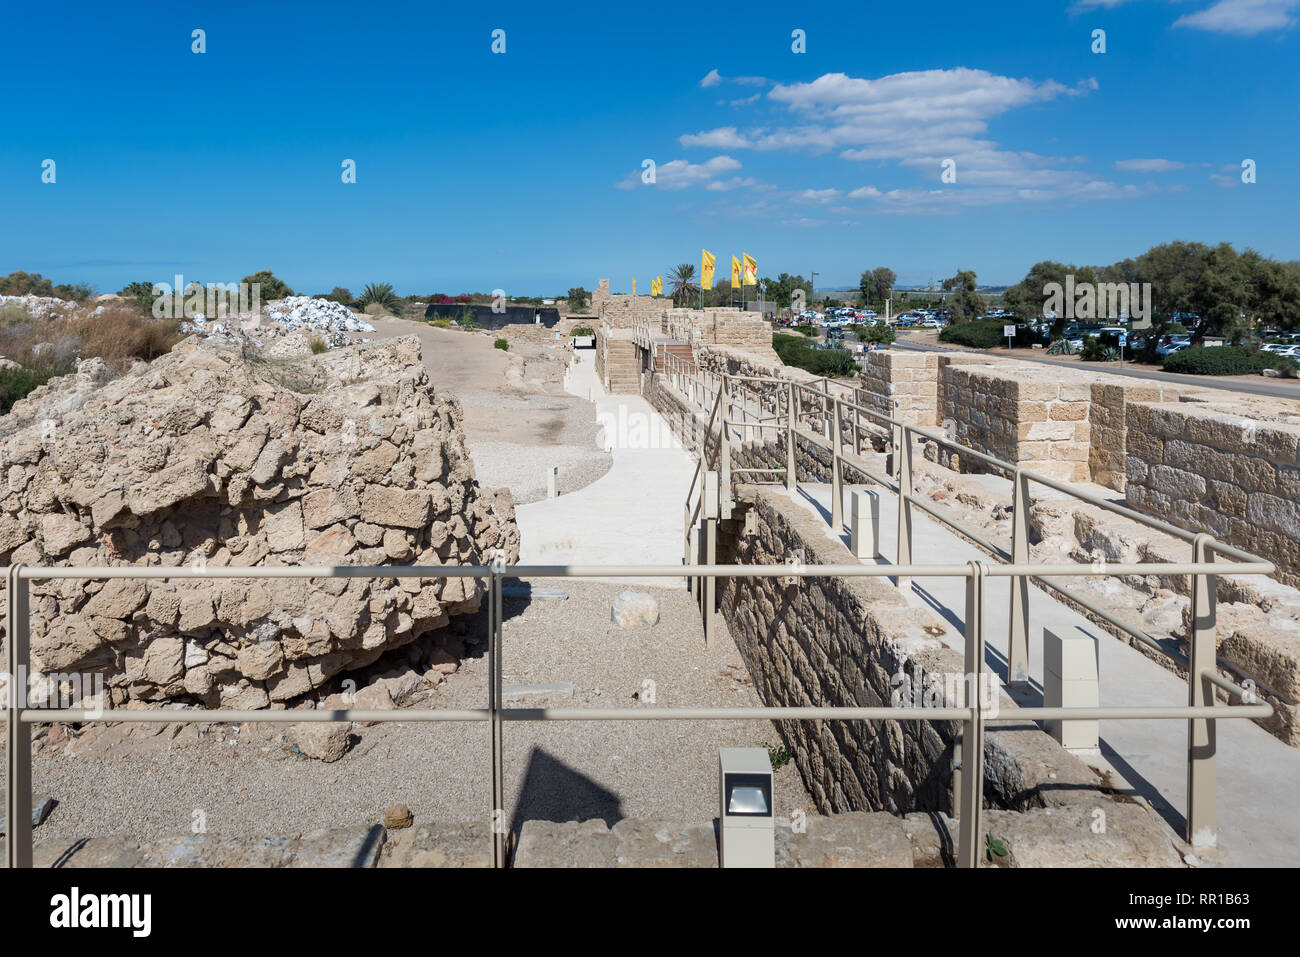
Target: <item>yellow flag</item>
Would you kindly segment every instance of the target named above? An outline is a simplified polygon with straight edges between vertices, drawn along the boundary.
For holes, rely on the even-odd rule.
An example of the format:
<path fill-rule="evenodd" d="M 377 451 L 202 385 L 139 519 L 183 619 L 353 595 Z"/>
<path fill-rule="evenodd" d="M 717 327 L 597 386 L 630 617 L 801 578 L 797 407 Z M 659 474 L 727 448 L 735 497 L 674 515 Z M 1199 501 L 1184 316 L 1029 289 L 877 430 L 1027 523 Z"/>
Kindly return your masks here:
<path fill-rule="evenodd" d="M 742 253 L 743 259 L 743 285 L 757 285 L 757 273 L 756 260 L 746 253 Z"/>
<path fill-rule="evenodd" d="M 713 285 L 715 266 L 715 258 L 713 254 L 706 250 L 702 250 L 701 279 L 701 288 L 704 290 L 711 290 Z"/>
<path fill-rule="evenodd" d="M 664 285 L 663 276 L 658 276 L 656 282 L 656 286 L 653 292 L 654 295 L 662 296 L 663 294 Z"/>
<path fill-rule="evenodd" d="M 733 255 L 732 258 L 732 271 L 731 284 L 733 289 L 742 286 L 741 273 L 741 264 L 739 259 Z"/>
<path fill-rule="evenodd" d="M 632 295 L 636 296 L 636 281 L 634 277 L 632 280 Z"/>

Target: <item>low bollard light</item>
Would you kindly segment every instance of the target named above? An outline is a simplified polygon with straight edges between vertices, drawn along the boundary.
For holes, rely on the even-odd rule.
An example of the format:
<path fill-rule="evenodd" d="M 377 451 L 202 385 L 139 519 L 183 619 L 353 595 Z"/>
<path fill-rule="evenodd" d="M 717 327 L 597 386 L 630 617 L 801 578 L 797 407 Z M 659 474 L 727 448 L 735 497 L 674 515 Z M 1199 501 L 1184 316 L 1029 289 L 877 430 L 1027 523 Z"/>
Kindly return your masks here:
<path fill-rule="evenodd" d="M 773 775 L 769 756 L 763 748 L 721 748 L 719 752 L 720 774 L 720 866 L 726 868 L 775 868 L 775 834 L 773 804 Z"/>

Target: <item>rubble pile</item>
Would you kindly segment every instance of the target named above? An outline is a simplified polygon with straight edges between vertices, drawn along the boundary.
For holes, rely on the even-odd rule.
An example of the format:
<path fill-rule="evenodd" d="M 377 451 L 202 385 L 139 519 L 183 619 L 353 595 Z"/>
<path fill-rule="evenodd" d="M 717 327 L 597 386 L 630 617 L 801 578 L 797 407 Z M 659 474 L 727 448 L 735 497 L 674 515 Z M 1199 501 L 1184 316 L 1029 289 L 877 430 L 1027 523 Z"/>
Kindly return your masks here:
<path fill-rule="evenodd" d="M 171 353 L 110 380 L 98 358 L 34 391 L 0 421 L 0 562 L 40 565 L 239 566 L 293 565 L 486 564 L 501 550 L 507 562 L 517 559 L 519 538 L 509 491 L 480 489 L 466 447 L 457 400 L 433 392 L 414 336 L 284 359 L 227 347 L 196 336 L 179 343 Z M 32 581 L 31 589 L 32 664 L 43 673 L 104 673 L 112 708 L 138 701 L 183 703 L 242 709 L 299 705 L 338 673 L 363 667 L 478 607 L 483 586 L 474 579 L 141 579 Z"/>

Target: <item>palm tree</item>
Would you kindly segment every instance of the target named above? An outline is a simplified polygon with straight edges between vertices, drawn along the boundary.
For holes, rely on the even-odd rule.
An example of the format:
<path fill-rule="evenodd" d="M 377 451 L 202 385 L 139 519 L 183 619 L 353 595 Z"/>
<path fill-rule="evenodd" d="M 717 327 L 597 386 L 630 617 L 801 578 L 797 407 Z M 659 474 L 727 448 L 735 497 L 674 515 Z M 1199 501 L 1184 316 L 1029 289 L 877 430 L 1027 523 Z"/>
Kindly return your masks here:
<path fill-rule="evenodd" d="M 690 302 L 698 291 L 698 286 L 695 280 L 695 267 L 691 262 L 678 265 L 669 271 L 669 280 L 672 286 L 672 297 L 675 305 L 681 306 L 685 302 Z"/>
<path fill-rule="evenodd" d="M 379 305 L 395 316 L 400 316 L 402 312 L 402 299 L 396 295 L 392 283 L 368 283 L 358 303 L 364 308 L 370 305 Z"/>

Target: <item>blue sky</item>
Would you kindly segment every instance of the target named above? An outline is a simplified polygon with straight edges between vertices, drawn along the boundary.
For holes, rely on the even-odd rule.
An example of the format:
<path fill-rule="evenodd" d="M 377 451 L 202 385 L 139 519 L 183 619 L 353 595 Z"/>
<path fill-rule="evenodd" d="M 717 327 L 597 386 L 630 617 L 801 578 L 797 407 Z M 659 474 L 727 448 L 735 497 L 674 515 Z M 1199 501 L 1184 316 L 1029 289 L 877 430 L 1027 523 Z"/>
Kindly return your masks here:
<path fill-rule="evenodd" d="M 443 4 L 415 3 L 47 3 L 10 5 L 0 76 L 6 106 L 0 153 L 0 273 L 21 268 L 112 292 L 131 279 L 226 281 L 269 267 L 301 292 L 390 280 L 404 293 L 504 289 L 511 295 L 550 294 L 606 276 L 623 292 L 710 248 L 723 264 L 742 249 L 757 257 L 761 274 L 818 271 L 818 286 L 854 285 L 864 267 L 891 266 L 906 285 L 974 268 L 983 283 L 1014 283 L 1039 259 L 1105 264 L 1169 240 L 1227 241 L 1282 259 L 1300 259 L 1296 69 L 1300 0 L 1019 0 L 1003 3 L 639 5 Z M 342 160 L 356 160 L 357 183 L 341 183 Z M 206 30 L 207 53 L 191 53 L 193 29 Z M 1256 161 L 1257 183 L 1241 183 L 1242 160 Z M 492 30 L 506 30 L 506 53 L 491 53 Z M 56 160 L 56 183 L 41 183 L 42 160 Z M 1092 30 L 1106 30 L 1106 53 L 1092 53 Z M 942 160 L 956 161 L 956 183 L 941 182 Z M 792 30 L 806 31 L 806 53 L 792 53 Z M 656 183 L 640 181 L 644 159 L 655 161 Z"/>

